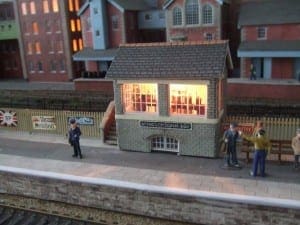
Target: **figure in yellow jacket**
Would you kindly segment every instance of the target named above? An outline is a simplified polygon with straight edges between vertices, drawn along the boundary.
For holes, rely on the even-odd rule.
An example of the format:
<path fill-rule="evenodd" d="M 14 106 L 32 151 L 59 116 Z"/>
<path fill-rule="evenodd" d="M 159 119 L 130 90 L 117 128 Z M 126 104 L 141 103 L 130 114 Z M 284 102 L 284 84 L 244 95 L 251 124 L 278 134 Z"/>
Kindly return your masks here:
<path fill-rule="evenodd" d="M 265 175 L 265 162 L 267 151 L 270 151 L 271 149 L 271 145 L 270 140 L 266 137 L 265 132 L 263 129 L 260 129 L 257 133 L 257 135 L 255 136 L 247 136 L 243 134 L 241 134 L 242 138 L 244 138 L 249 141 L 254 143 L 254 150 L 255 148 L 253 163 L 252 167 L 252 171 L 250 171 L 250 175 L 253 176 L 257 176 L 258 164 L 260 168 L 260 174 L 263 178 Z"/>

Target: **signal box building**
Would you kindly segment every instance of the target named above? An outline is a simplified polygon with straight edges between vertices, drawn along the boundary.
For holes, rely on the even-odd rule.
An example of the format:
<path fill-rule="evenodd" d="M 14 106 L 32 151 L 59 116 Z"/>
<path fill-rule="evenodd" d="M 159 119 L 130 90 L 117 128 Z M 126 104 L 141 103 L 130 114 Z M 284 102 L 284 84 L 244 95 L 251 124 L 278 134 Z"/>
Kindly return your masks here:
<path fill-rule="evenodd" d="M 119 148 L 123 150 L 139 151 L 144 152 L 159 151 L 174 152 L 181 155 L 215 157 L 217 153 L 218 141 L 220 137 L 220 122 L 224 112 L 224 92 L 228 69 L 233 69 L 227 41 L 209 42 L 180 42 L 137 44 L 129 44 L 121 45 L 116 57 L 107 73 L 107 77 L 114 80 L 115 108 L 115 115 Z"/>

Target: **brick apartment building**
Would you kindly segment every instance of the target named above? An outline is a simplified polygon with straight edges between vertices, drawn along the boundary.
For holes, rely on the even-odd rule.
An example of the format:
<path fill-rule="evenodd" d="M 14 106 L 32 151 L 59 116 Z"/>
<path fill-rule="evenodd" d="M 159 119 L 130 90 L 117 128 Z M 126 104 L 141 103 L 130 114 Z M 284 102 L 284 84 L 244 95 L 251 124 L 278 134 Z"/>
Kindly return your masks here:
<path fill-rule="evenodd" d="M 20 53 L 24 61 L 23 78 L 32 81 L 68 81 L 78 76 L 82 66 L 80 63 L 72 61 L 72 54 L 82 49 L 83 45 L 80 20 L 77 16 L 77 12 L 81 6 L 83 0 L 70 0 L 66 1 L 52 0 L 16 0 L 15 5 L 17 17 L 16 21 L 19 25 L 20 31 Z"/>

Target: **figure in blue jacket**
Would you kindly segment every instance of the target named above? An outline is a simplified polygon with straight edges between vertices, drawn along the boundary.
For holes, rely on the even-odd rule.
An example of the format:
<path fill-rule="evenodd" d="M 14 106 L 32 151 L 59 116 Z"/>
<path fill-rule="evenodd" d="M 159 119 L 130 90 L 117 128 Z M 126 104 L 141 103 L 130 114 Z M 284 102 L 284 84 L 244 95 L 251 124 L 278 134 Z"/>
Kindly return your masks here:
<path fill-rule="evenodd" d="M 81 131 L 79 127 L 78 128 L 77 123 L 75 119 L 71 119 L 70 121 L 71 127 L 69 130 L 69 142 L 72 147 L 73 145 L 74 153 L 72 156 L 73 157 L 77 157 L 79 156 L 81 160 L 82 158 L 82 157 L 80 145 L 80 139 Z"/>

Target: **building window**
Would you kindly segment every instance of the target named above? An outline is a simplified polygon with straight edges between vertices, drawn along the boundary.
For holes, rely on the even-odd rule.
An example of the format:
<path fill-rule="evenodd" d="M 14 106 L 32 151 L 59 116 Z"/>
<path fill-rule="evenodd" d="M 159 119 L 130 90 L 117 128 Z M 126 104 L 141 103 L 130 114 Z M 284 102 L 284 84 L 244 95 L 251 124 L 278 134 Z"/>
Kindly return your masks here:
<path fill-rule="evenodd" d="M 173 115 L 193 115 L 204 116 L 206 115 L 207 99 L 207 86 L 205 85 L 192 85 L 174 84 L 170 84 L 170 114 Z"/>
<path fill-rule="evenodd" d="M 213 40 L 213 34 L 211 33 L 205 33 L 205 40 L 209 41 Z"/>
<path fill-rule="evenodd" d="M 203 18 L 203 24 L 213 24 L 213 11 L 212 6 L 208 5 L 204 5 L 203 8 L 203 14 L 202 12 Z"/>
<path fill-rule="evenodd" d="M 266 39 L 266 27 L 258 27 L 257 30 L 257 35 L 258 39 Z"/>
<path fill-rule="evenodd" d="M 185 7 L 186 19 L 186 24 L 189 25 L 199 24 L 199 5 L 198 0 L 187 0 L 186 3 Z"/>
<path fill-rule="evenodd" d="M 36 54 L 41 54 L 41 46 L 40 42 L 36 41 L 38 42 L 35 42 L 35 50 Z"/>
<path fill-rule="evenodd" d="M 94 14 L 98 14 L 98 8 L 93 8 L 93 10 Z"/>
<path fill-rule="evenodd" d="M 72 46 L 73 44 L 73 51 L 76 52 L 78 51 L 78 47 L 77 40 L 75 39 L 73 39 L 72 44 L 73 42 Z"/>
<path fill-rule="evenodd" d="M 56 72 L 56 61 L 55 60 L 51 60 L 50 63 L 50 71 L 52 72 Z"/>
<path fill-rule="evenodd" d="M 100 36 L 100 31 L 98 30 L 96 30 L 95 33 L 96 36 Z"/>
<path fill-rule="evenodd" d="M 175 26 L 182 25 L 182 11 L 179 7 L 175 7 L 173 10 L 173 25 Z"/>
<path fill-rule="evenodd" d="M 65 71 L 65 61 L 64 60 L 60 60 L 60 71 L 63 72 Z"/>
<path fill-rule="evenodd" d="M 53 12 L 59 12 L 59 9 L 58 0 L 52 0 L 52 6 Z"/>
<path fill-rule="evenodd" d="M 43 0 L 43 12 L 45 13 L 49 13 L 50 9 L 49 11 L 49 4 L 48 0 Z"/>
<path fill-rule="evenodd" d="M 79 50 L 82 50 L 83 48 L 83 40 L 80 38 L 78 41 Z"/>
<path fill-rule="evenodd" d="M 37 22 L 33 22 L 32 25 L 33 34 L 37 35 L 39 32 L 39 27 Z"/>
<path fill-rule="evenodd" d="M 124 84 L 123 87 L 123 99 L 124 111 L 127 112 L 144 112 L 153 113 L 157 112 L 157 84 L 153 84 L 147 83 L 143 84 L 133 83 L 131 84 Z"/>
<path fill-rule="evenodd" d="M 71 12 L 75 11 L 74 10 L 74 7 L 73 0 L 68 0 L 69 10 Z"/>
<path fill-rule="evenodd" d="M 37 63 L 37 67 L 39 72 L 43 72 L 43 65 L 41 61 L 38 61 Z"/>
<path fill-rule="evenodd" d="M 60 20 L 55 20 L 56 29 L 56 33 L 60 33 L 61 31 L 61 25 Z"/>
<path fill-rule="evenodd" d="M 178 153 L 179 151 L 179 143 L 177 139 L 169 137 L 163 136 L 159 136 L 151 139 L 151 150 L 156 151 L 160 151 L 173 152 Z"/>
<path fill-rule="evenodd" d="M 147 21 L 152 20 L 152 14 L 146 13 L 144 19 Z"/>
<path fill-rule="evenodd" d="M 74 0 L 75 2 L 75 10 L 76 12 L 79 11 L 80 7 L 79 0 Z"/>
<path fill-rule="evenodd" d="M 29 65 L 28 63 L 29 68 L 28 68 L 31 74 L 32 73 L 35 71 L 34 64 L 32 61 L 29 61 Z"/>
<path fill-rule="evenodd" d="M 57 52 L 59 53 L 63 53 L 63 41 L 61 40 L 57 40 L 56 44 L 57 42 Z"/>
<path fill-rule="evenodd" d="M 49 20 L 45 20 L 45 29 L 46 33 L 51 33 L 52 32 L 51 21 Z"/>
<path fill-rule="evenodd" d="M 54 40 L 50 40 L 49 45 L 49 54 L 54 54 L 55 48 L 55 41 Z"/>
<path fill-rule="evenodd" d="M 33 51 L 32 44 L 33 43 L 29 42 L 27 44 L 27 54 L 31 55 L 32 53 L 33 55 Z"/>
<path fill-rule="evenodd" d="M 70 20 L 71 31 L 73 32 L 77 31 L 76 30 L 75 20 L 71 19 L 73 20 Z"/>
<path fill-rule="evenodd" d="M 28 13 L 27 9 L 27 5 L 24 1 L 21 5 L 22 13 L 22 15 L 27 15 Z"/>
<path fill-rule="evenodd" d="M 81 20 L 79 19 L 76 20 L 77 27 L 77 31 L 79 31 L 80 33 L 81 29 Z"/>
<path fill-rule="evenodd" d="M 36 8 L 35 3 L 36 2 L 32 1 L 30 3 L 30 13 L 32 14 L 36 14 Z"/>
<path fill-rule="evenodd" d="M 115 31 L 116 30 L 119 28 L 119 21 L 118 16 L 112 16 L 112 27 Z"/>

